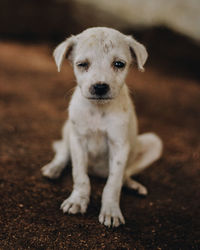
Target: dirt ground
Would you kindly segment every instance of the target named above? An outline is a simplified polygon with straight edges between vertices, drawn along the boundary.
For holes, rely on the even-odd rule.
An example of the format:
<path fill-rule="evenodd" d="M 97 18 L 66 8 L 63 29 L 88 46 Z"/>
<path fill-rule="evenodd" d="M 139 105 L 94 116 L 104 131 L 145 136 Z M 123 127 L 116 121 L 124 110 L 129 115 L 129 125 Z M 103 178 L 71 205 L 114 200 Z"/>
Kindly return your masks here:
<path fill-rule="evenodd" d="M 166 72 L 148 63 L 144 74 L 140 73 L 135 69 L 130 72 L 127 80 L 135 103 L 139 121 L 140 132 L 154 131 L 163 139 L 164 145 L 163 158 L 135 178 L 148 187 L 149 194 L 146 198 L 140 197 L 135 193 L 123 188 L 121 202 L 121 208 L 126 220 L 125 225 L 115 229 L 105 227 L 98 222 L 98 216 L 100 209 L 101 195 L 105 180 L 91 177 L 92 187 L 91 201 L 86 215 L 64 215 L 59 208 L 62 201 L 70 194 L 72 187 L 71 167 L 67 168 L 60 179 L 56 181 L 49 181 L 41 176 L 40 169 L 43 165 L 50 161 L 53 155 L 51 147 L 52 141 L 60 138 L 62 124 L 67 116 L 67 107 L 75 83 L 71 67 L 66 62 L 61 73 L 56 73 L 56 68 L 51 56 L 52 47 L 45 44 L 25 44 L 10 42 L 0 42 L 0 210 L 0 249 L 167 249 L 200 249 L 200 167 L 199 163 L 200 157 L 199 129 L 200 125 L 200 82 L 198 78 L 177 74 L 176 71 Z"/>

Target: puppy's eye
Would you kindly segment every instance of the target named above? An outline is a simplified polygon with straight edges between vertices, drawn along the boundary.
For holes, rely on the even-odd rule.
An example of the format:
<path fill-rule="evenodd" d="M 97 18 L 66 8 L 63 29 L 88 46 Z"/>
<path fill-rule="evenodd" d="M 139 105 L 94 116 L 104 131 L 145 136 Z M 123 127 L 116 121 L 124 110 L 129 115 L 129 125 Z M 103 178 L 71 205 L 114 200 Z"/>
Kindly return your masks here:
<path fill-rule="evenodd" d="M 77 63 L 77 66 L 80 68 L 84 69 L 88 69 L 89 67 L 89 62 L 81 62 Z"/>
<path fill-rule="evenodd" d="M 115 61 L 114 60 L 113 65 L 115 68 L 119 68 L 120 69 L 125 67 L 125 62 L 119 61 Z"/>

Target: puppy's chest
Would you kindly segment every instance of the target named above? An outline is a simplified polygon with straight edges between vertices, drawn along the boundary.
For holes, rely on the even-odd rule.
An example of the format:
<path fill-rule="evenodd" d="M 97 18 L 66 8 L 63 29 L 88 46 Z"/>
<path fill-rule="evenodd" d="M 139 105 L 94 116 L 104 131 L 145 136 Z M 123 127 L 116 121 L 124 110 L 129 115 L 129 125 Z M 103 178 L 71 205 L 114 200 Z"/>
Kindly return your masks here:
<path fill-rule="evenodd" d="M 106 125 L 106 121 L 102 114 L 100 113 L 96 113 L 88 112 L 90 113 L 86 113 L 81 116 L 77 117 L 77 118 L 74 123 L 75 128 L 80 138 L 86 142 L 88 154 L 93 158 L 105 153 L 107 150 L 107 138 Z"/>
<path fill-rule="evenodd" d="M 96 113 L 92 111 L 87 111 L 89 112 L 81 113 L 77 114 L 76 116 L 71 119 L 76 129 L 79 134 L 87 137 L 92 135 L 98 138 L 102 136 L 106 133 L 106 120 L 103 113 Z"/>

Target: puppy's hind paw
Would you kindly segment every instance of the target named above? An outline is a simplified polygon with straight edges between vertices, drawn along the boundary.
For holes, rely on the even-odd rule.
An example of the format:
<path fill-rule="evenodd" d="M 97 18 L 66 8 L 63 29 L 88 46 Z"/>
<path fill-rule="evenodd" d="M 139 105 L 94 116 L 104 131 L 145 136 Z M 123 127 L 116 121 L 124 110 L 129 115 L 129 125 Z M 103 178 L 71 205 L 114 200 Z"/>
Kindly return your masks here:
<path fill-rule="evenodd" d="M 140 186 L 137 191 L 138 191 L 138 194 L 143 196 L 147 196 L 148 195 L 148 191 L 146 187 L 144 186 Z"/>
<path fill-rule="evenodd" d="M 58 166 L 52 163 L 50 163 L 41 168 L 41 171 L 43 176 L 48 178 L 51 179 L 55 179 L 59 178 L 59 177 L 61 173 L 63 168 L 61 170 L 60 166 Z"/>
<path fill-rule="evenodd" d="M 128 178 L 125 183 L 125 186 L 131 189 L 136 191 L 139 195 L 146 196 L 148 195 L 148 191 L 147 188 L 140 183 L 130 178 Z"/>

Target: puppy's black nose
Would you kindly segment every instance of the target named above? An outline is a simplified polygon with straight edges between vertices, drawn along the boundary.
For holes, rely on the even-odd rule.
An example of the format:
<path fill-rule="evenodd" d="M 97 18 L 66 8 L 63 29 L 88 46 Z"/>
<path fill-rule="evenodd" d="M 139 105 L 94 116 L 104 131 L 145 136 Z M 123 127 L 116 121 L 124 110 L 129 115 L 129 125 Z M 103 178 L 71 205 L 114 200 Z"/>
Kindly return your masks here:
<path fill-rule="evenodd" d="M 109 90 L 110 88 L 108 84 L 104 83 L 97 83 L 93 85 L 91 91 L 91 93 L 96 95 L 101 96 L 105 95 Z"/>

